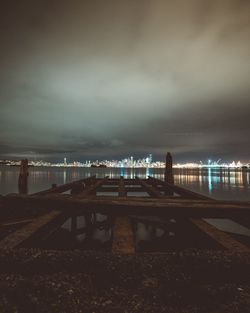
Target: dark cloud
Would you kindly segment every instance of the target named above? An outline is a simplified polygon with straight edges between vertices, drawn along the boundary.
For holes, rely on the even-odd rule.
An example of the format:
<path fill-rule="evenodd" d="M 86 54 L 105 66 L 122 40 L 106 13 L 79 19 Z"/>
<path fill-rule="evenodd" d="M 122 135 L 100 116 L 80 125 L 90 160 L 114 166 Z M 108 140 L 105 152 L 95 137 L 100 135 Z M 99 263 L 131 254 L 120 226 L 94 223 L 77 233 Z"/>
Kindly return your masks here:
<path fill-rule="evenodd" d="M 210 156 L 221 156 L 226 159 L 239 158 L 249 160 L 250 148 L 248 141 L 250 130 L 248 119 L 250 114 L 249 92 L 250 88 L 250 2 L 241 0 L 195 0 L 187 1 L 147 0 L 67 1 L 60 0 L 40 1 L 16 0 L 1 5 L 0 16 L 0 37 L 1 41 L 0 62 L 0 102 L 1 110 L 0 123 L 1 157 L 14 156 L 18 157 L 35 155 L 47 158 L 62 158 L 63 153 L 68 157 L 81 159 L 90 158 L 109 158 L 132 154 L 139 156 L 149 152 L 160 158 L 170 149 L 178 159 L 204 158 Z"/>

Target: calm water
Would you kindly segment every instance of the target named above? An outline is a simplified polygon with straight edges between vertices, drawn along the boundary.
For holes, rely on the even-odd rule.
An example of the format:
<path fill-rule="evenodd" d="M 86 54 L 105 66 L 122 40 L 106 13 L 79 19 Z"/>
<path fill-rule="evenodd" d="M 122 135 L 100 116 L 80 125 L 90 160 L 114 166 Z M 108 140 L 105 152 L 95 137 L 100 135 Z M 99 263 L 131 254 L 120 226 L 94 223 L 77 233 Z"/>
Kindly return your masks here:
<path fill-rule="evenodd" d="M 192 170 L 174 169 L 174 176 L 175 184 L 180 185 L 189 189 L 212 197 L 218 199 L 250 201 L 250 172 L 246 170 L 226 170 L 214 169 Z M 100 178 L 108 175 L 111 178 L 118 178 L 122 175 L 126 178 L 133 178 L 137 176 L 145 178 L 149 175 L 159 179 L 164 179 L 164 169 L 128 169 L 106 168 L 102 169 L 92 168 L 38 168 L 33 167 L 29 169 L 29 193 L 33 193 L 45 189 L 50 188 L 53 183 L 61 184 L 94 175 Z M 10 193 L 18 193 L 18 188 L 17 184 L 19 172 L 19 167 L 0 166 L 0 194 L 4 195 Z"/>

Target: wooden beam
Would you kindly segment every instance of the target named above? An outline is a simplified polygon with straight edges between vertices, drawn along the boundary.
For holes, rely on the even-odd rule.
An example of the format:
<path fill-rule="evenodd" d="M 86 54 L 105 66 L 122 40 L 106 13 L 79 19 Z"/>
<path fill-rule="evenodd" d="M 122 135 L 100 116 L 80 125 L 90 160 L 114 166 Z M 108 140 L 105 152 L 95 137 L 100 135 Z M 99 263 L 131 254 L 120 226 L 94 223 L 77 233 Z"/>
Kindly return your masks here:
<path fill-rule="evenodd" d="M 129 254 L 131 254 L 135 252 L 133 233 L 130 219 L 127 217 L 123 216 L 119 216 L 115 218 L 114 223 L 113 232 L 113 236 L 112 253 Z M 125 186 L 123 177 L 121 177 L 119 181 L 119 187 L 118 196 L 121 197 L 126 197 L 127 193 L 125 189 Z"/>
<path fill-rule="evenodd" d="M 129 218 L 125 217 L 116 217 L 115 220 L 113 230 L 113 236 L 112 253 L 119 254 L 133 254 L 135 251 L 134 238 L 131 223 Z"/>
<path fill-rule="evenodd" d="M 169 184 L 169 183 L 165 181 L 165 182 L 155 178 L 149 176 L 149 180 L 153 181 L 158 184 L 164 186 L 166 189 L 171 190 L 179 195 L 188 199 L 193 199 L 208 200 L 212 200 L 212 199 L 208 197 L 195 192 L 189 190 L 175 185 Z"/>
<path fill-rule="evenodd" d="M 160 191 L 156 188 L 150 185 L 144 181 L 140 179 L 137 177 L 136 176 L 136 180 L 138 183 L 139 184 L 144 187 L 146 191 L 151 197 L 158 198 L 163 198 L 163 196 Z"/>
<path fill-rule="evenodd" d="M 201 230 L 218 243 L 226 249 L 237 252 L 250 252 L 250 248 L 233 238 L 228 234 L 220 230 L 201 219 L 193 219 L 194 218 L 190 219 L 190 221 Z"/>
<path fill-rule="evenodd" d="M 165 182 L 162 181 L 149 176 L 148 179 L 152 185 L 153 185 L 159 190 L 164 192 L 165 196 L 170 197 L 176 197 L 176 195 L 174 195 L 174 193 L 173 189 L 168 187 L 165 183 Z"/>
<path fill-rule="evenodd" d="M 0 241 L 0 249 L 11 249 L 16 247 L 35 233 L 42 227 L 44 226 L 56 218 L 60 215 L 62 214 L 60 213 L 62 212 L 54 210 L 50 212 L 37 218 L 32 222 L 13 233 L 12 233 Z"/>
<path fill-rule="evenodd" d="M 101 186 L 96 189 L 97 192 L 118 192 L 119 194 L 119 186 L 117 187 L 103 187 Z M 127 192 L 144 192 L 145 190 L 145 188 L 141 187 L 125 187 L 125 186 L 124 184 L 125 192 L 127 195 Z M 126 197 L 126 195 L 123 196 Z"/>
<path fill-rule="evenodd" d="M 71 217 L 71 214 L 62 212 L 60 215 L 53 220 L 47 224 L 40 230 L 33 235 L 31 236 L 32 241 L 41 241 L 41 243 L 47 240 L 57 232 L 65 222 L 66 221 Z"/>
<path fill-rule="evenodd" d="M 250 202 L 228 201 L 204 200 L 184 200 L 163 198 L 159 199 L 155 198 L 139 198 L 139 200 L 114 197 L 97 199 L 99 197 L 89 198 L 77 198 L 77 196 L 64 195 L 50 196 L 20 196 L 8 196 L 0 197 L 0 203 L 2 203 L 4 207 L 0 209 L 0 212 L 9 208 L 19 208 L 32 207 L 33 210 L 47 208 L 56 209 L 73 213 L 75 210 L 75 214 L 86 212 L 98 212 L 103 214 L 130 215 L 146 215 L 163 216 L 172 218 L 177 217 L 227 217 L 231 218 L 235 216 L 249 216 L 250 212 Z"/>
<path fill-rule="evenodd" d="M 87 196 L 88 195 L 95 193 L 97 188 L 102 185 L 108 180 L 108 176 L 107 175 L 104 179 L 96 180 L 91 184 L 82 192 L 76 195 L 77 198 L 83 198 Z"/>
<path fill-rule="evenodd" d="M 74 186 L 80 184 L 78 183 L 83 183 L 87 184 L 94 180 L 96 176 L 92 176 L 90 177 L 71 182 L 58 186 L 54 185 L 52 188 L 45 190 L 32 194 L 33 195 L 39 196 L 46 195 L 50 194 L 59 193 L 65 192 L 73 188 Z"/>
<path fill-rule="evenodd" d="M 123 177 L 121 177 L 119 181 L 119 187 L 118 196 L 121 197 L 126 197 L 127 195 L 127 193 L 125 189 L 125 186 Z"/>
<path fill-rule="evenodd" d="M 184 197 L 194 199 L 214 200 L 210 198 L 188 190 L 174 185 L 171 185 L 165 177 L 165 182 L 162 182 L 166 188 L 166 190 L 172 189 L 172 191 L 179 194 Z M 216 241 L 218 241 L 218 239 L 224 237 L 219 234 L 218 235 L 217 229 L 215 229 L 209 228 L 210 225 L 206 223 L 201 219 L 189 219 L 191 223 L 195 224 L 196 226 L 200 228 L 209 235 L 208 232 L 208 230 L 210 234 L 210 238 L 212 233 L 217 239 Z M 157 184 L 161 183 L 161 181 L 151 178 L 149 178 L 153 181 L 154 180 Z"/>
<path fill-rule="evenodd" d="M 34 218 L 32 219 L 22 219 L 18 220 L 6 221 L 2 223 L 0 223 L 0 227 L 14 226 L 15 225 L 28 223 L 33 221 L 34 219 Z"/>
<path fill-rule="evenodd" d="M 105 183 L 105 185 L 119 185 L 119 183 L 120 179 L 108 179 Z"/>
<path fill-rule="evenodd" d="M 114 185 L 119 186 L 120 179 L 115 179 L 117 180 L 112 179 L 108 179 L 105 183 L 105 185 L 112 185 L 112 186 Z M 138 181 L 137 183 L 136 179 L 127 179 L 123 178 L 124 184 L 127 185 L 138 185 Z"/>

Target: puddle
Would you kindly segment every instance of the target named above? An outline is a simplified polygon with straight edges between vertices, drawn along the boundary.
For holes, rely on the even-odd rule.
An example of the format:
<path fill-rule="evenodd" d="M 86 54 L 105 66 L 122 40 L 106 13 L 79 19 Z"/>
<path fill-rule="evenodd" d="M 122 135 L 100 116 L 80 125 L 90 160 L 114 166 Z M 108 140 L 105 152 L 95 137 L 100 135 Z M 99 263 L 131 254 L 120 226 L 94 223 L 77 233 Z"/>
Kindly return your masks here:
<path fill-rule="evenodd" d="M 166 252 L 172 250 L 195 249 L 208 249 L 219 250 L 223 249 L 218 243 L 202 231 L 187 219 L 163 218 L 152 216 L 130 216 L 134 236 L 136 253 L 153 252 Z M 110 216 L 97 213 L 90 213 L 75 217 L 71 217 L 62 223 L 57 230 L 52 233 L 45 239 L 39 239 L 32 243 L 31 241 L 31 247 L 38 247 L 48 249 L 70 249 L 93 250 L 108 252 L 112 251 L 114 219 Z M 219 229 L 229 233 L 238 240 L 250 246 L 250 229 L 230 219 L 207 219 L 206 217 L 205 221 Z"/>
<path fill-rule="evenodd" d="M 55 233 L 46 241 L 42 244 L 44 248 L 71 249 L 74 248 L 86 250 L 99 250 L 107 252 L 111 251 L 112 243 L 112 234 L 113 220 L 106 215 L 98 214 L 91 214 L 79 216 L 72 218 L 67 219 Z"/>
<path fill-rule="evenodd" d="M 127 192 L 127 197 L 150 197 L 148 193 L 146 192 Z"/>
<path fill-rule="evenodd" d="M 205 221 L 220 230 L 226 232 L 238 235 L 241 235 L 250 237 L 250 229 L 230 219 L 216 218 L 206 218 Z"/>
<path fill-rule="evenodd" d="M 204 233 L 202 232 L 191 223 L 187 220 L 165 219 L 161 219 L 154 217 L 133 217 L 132 220 L 135 237 L 136 248 L 136 252 L 166 252 L 170 250 L 176 250 L 197 248 L 202 249 L 220 249 L 220 246 L 210 238 Z"/>
<path fill-rule="evenodd" d="M 109 192 L 96 192 L 96 196 L 111 196 L 118 197 L 118 192 L 111 192 L 107 191 Z"/>

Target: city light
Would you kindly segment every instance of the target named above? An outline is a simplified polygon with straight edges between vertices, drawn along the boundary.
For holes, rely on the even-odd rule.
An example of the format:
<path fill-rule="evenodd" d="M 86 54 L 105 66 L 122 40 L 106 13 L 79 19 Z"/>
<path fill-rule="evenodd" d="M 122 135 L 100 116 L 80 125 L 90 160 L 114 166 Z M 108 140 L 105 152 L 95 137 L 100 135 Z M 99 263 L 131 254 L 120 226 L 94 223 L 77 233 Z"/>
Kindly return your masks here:
<path fill-rule="evenodd" d="M 49 162 L 41 160 L 37 161 L 29 160 L 29 166 L 42 167 L 88 167 L 100 168 L 104 167 L 113 168 L 165 168 L 165 162 L 159 161 L 153 161 L 152 154 L 148 154 L 150 155 L 140 159 L 136 159 L 132 156 L 125 158 L 121 160 L 98 160 L 94 161 L 86 160 L 82 162 L 78 161 L 67 161 L 66 156 L 61 162 L 57 163 Z M 194 162 L 180 163 L 172 164 L 174 168 L 192 169 L 199 168 L 250 168 L 250 163 L 244 163 L 240 161 L 225 162 L 221 162 L 221 158 L 217 161 L 216 161 L 209 159 L 205 162 Z M 0 160 L 0 164 L 4 165 L 13 166 L 19 166 L 21 161 L 11 160 Z"/>

